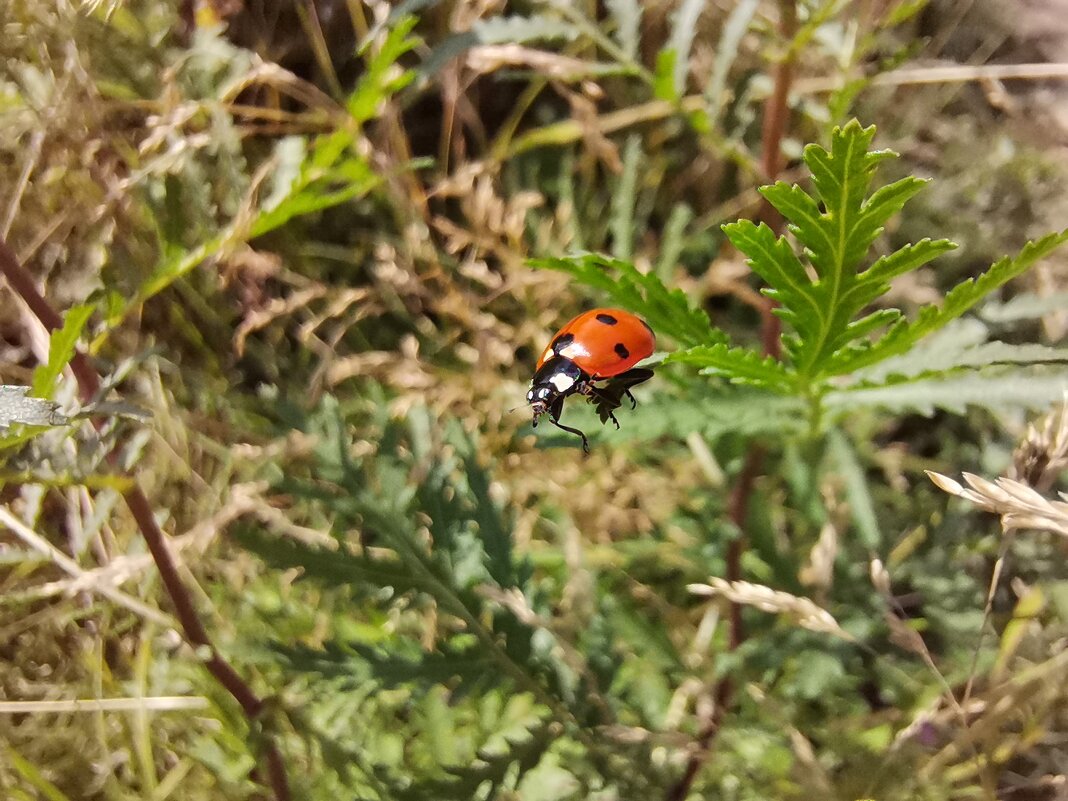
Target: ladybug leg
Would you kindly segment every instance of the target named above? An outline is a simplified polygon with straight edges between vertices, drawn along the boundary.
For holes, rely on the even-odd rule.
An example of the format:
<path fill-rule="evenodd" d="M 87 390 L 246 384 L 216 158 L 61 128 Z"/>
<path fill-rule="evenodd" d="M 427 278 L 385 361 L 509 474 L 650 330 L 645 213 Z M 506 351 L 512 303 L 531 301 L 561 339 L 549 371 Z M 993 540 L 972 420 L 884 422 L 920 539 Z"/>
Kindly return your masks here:
<path fill-rule="evenodd" d="M 616 429 L 618 430 L 620 429 L 620 425 L 618 421 L 614 415 L 612 411 L 606 409 L 606 413 L 608 417 L 613 423 Z"/>
<path fill-rule="evenodd" d="M 580 437 L 582 441 L 582 447 L 584 454 L 589 455 L 590 451 L 590 447 L 588 439 L 584 433 L 580 430 L 560 423 L 559 419 L 562 414 L 563 408 L 564 397 L 560 396 L 548 409 L 550 420 L 556 427 Z"/>
<path fill-rule="evenodd" d="M 556 420 L 557 419 L 550 418 L 551 422 L 560 429 L 580 437 L 582 441 L 582 447 L 584 454 L 589 455 L 590 451 L 590 446 L 587 436 L 581 430 L 563 424 Z"/>
<path fill-rule="evenodd" d="M 636 400 L 630 390 L 634 386 L 647 380 L 653 376 L 653 371 L 646 368 L 635 368 L 620 375 L 613 379 L 613 383 L 622 390 L 622 395 L 626 397 L 631 401 L 632 409 L 636 408 Z"/>
<path fill-rule="evenodd" d="M 598 388 L 588 383 L 581 392 L 586 398 L 588 402 L 594 404 L 603 424 L 610 418 L 617 430 L 621 427 L 612 410 L 620 406 L 618 399 L 612 397 L 605 391 L 610 389 L 614 386 L 610 384 L 604 388 Z"/>

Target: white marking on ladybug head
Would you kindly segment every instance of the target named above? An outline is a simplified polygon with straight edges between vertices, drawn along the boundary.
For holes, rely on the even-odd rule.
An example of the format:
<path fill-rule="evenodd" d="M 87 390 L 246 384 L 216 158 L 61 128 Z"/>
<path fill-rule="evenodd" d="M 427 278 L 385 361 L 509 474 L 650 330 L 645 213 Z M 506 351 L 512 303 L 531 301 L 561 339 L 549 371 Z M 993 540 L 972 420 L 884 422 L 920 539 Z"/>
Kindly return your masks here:
<path fill-rule="evenodd" d="M 574 385 L 575 381 L 570 377 L 564 374 L 555 374 L 549 378 L 549 381 L 558 392 L 563 393 L 571 389 Z"/>
<path fill-rule="evenodd" d="M 545 352 L 542 358 L 543 362 L 550 360 L 555 354 L 551 346 Z"/>

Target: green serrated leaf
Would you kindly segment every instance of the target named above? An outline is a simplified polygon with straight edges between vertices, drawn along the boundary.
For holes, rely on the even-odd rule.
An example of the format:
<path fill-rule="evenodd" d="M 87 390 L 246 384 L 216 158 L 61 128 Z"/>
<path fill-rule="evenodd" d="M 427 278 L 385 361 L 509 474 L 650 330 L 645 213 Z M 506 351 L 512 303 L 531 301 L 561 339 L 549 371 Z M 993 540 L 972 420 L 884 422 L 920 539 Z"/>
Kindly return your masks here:
<path fill-rule="evenodd" d="M 496 796 L 494 789 L 515 784 L 530 770 L 535 767 L 549 748 L 558 738 L 552 734 L 548 723 L 535 717 L 531 717 L 522 723 L 521 727 L 484 744 L 466 764 L 445 766 L 444 775 L 418 778 L 405 787 L 396 789 L 393 796 L 400 801 L 422 801 L 429 798 L 469 799 L 482 797 L 480 789 L 491 788 L 490 798 Z"/>
<path fill-rule="evenodd" d="M 474 453 L 464 454 L 464 464 L 466 473 L 467 485 L 472 494 L 473 506 L 472 514 L 478 527 L 479 536 L 487 558 L 487 571 L 496 583 L 503 588 L 517 586 L 517 579 L 512 550 L 511 526 L 503 519 L 490 495 L 490 485 L 489 476 L 479 464 Z"/>
<path fill-rule="evenodd" d="M 316 674 L 324 678 L 361 682 L 369 679 L 388 689 L 409 685 L 424 688 L 459 678 L 464 682 L 467 692 L 476 687 L 484 688 L 497 685 L 504 677 L 495 668 L 494 662 L 477 648 L 446 645 L 440 650 L 428 652 L 417 650 L 412 643 L 392 642 L 388 650 L 358 642 L 341 642 L 329 640 L 317 648 L 276 643 L 272 649 L 282 657 L 288 669 L 296 672 Z"/>
<path fill-rule="evenodd" d="M 71 307 L 65 315 L 62 327 L 53 331 L 50 336 L 48 362 L 35 370 L 32 385 L 32 395 L 41 398 L 51 398 L 55 390 L 57 381 L 63 370 L 74 356 L 77 343 L 88 321 L 95 309 L 93 304 L 84 304 Z"/>
<path fill-rule="evenodd" d="M 934 250 L 930 246 L 898 259 L 888 268 L 885 263 L 875 272 L 858 273 L 858 267 L 885 224 L 925 183 L 919 179 L 905 178 L 880 189 L 865 198 L 879 162 L 896 155 L 888 151 L 869 151 L 875 127 L 863 128 L 855 121 L 833 132 L 830 151 L 813 144 L 806 147 L 803 155 L 812 175 L 819 201 L 798 187 L 780 182 L 761 191 L 789 222 L 789 230 L 803 246 L 818 279 L 811 282 L 783 239 L 771 244 L 768 232 L 735 242 L 750 257 L 753 268 L 773 287 L 767 294 L 782 304 L 781 316 L 795 327 L 799 335 L 787 351 L 801 374 L 811 379 L 827 374 L 826 367 L 832 354 L 853 340 L 864 337 L 889 321 L 889 313 L 854 322 L 853 317 L 885 290 L 886 274 L 907 264 L 918 264 Z"/>
<path fill-rule="evenodd" d="M 401 593 L 414 590 L 427 591 L 427 585 L 398 562 L 309 546 L 290 540 L 265 536 L 248 527 L 234 527 L 231 533 L 240 544 L 276 569 L 301 569 L 306 577 L 324 582 L 329 586 L 359 586 L 390 587 Z"/>
<path fill-rule="evenodd" d="M 1035 263 L 1048 255 L 1068 240 L 1068 229 L 1028 243 L 1016 257 L 1006 257 L 996 263 L 979 277 L 962 282 L 947 294 L 941 306 L 924 307 L 914 322 L 901 321 L 870 347 L 838 355 L 830 368 L 835 374 L 850 372 L 907 351 L 916 343 L 966 313 L 987 296 L 1027 270 Z"/>
<path fill-rule="evenodd" d="M 800 355 L 799 350 L 801 343 L 817 337 L 825 313 L 816 295 L 812 281 L 784 237 L 776 237 L 773 231 L 764 223 L 756 225 L 746 219 L 721 226 L 733 245 L 748 256 L 747 264 L 771 286 L 762 292 L 780 304 L 773 312 L 792 326 L 799 336 L 784 338 L 784 350 L 796 364 Z"/>
<path fill-rule="evenodd" d="M 861 274 L 861 278 L 872 281 L 887 282 L 898 276 L 919 268 L 945 252 L 955 249 L 957 245 L 949 240 L 933 240 L 926 238 L 916 243 L 907 245 L 893 253 L 882 256 L 869 268 Z"/>
<path fill-rule="evenodd" d="M 703 310 L 693 307 L 685 294 L 679 289 L 669 290 L 655 274 L 642 274 L 630 263 L 596 254 L 581 254 L 563 258 L 532 259 L 527 263 L 537 268 L 558 270 L 569 274 L 578 281 L 602 292 L 614 303 L 643 317 L 657 333 L 669 336 L 683 347 L 727 342 L 725 334 L 712 326 L 707 314 Z"/>
<path fill-rule="evenodd" d="M 813 196 L 797 186 L 781 182 L 761 189 L 762 194 L 787 220 L 789 233 L 802 245 L 811 273 L 784 237 L 776 237 L 769 227 L 744 221 L 722 227 L 732 243 L 747 256 L 749 265 L 769 286 L 762 291 L 780 305 L 774 310 L 795 332 L 783 336 L 784 351 L 801 385 L 809 385 L 902 355 L 922 339 L 971 309 L 979 300 L 1013 278 L 1068 239 L 1068 230 L 1028 244 L 1016 258 L 1001 260 L 980 278 L 964 282 L 947 295 L 942 306 L 924 309 L 913 323 L 905 321 L 896 309 L 863 312 L 888 289 L 890 280 L 925 264 L 956 246 L 948 241 L 926 239 L 879 258 L 865 270 L 862 263 L 887 222 L 926 184 L 923 180 L 908 176 L 868 194 L 877 166 L 896 153 L 870 150 L 875 127 L 863 128 L 855 121 L 833 131 L 829 149 L 809 144 L 803 154 L 817 192 Z M 942 361 L 946 369 L 1003 363 L 1038 362 L 1059 359 L 1059 354 L 1035 348 L 1023 350 L 991 345 Z M 885 333 L 874 342 L 870 338 L 885 328 Z"/>
<path fill-rule="evenodd" d="M 698 346 L 670 354 L 664 361 L 695 365 L 702 368 L 702 374 L 721 375 L 735 383 L 752 385 L 787 394 L 795 387 L 793 374 L 778 360 L 749 349 L 738 347 L 732 348 L 724 343 L 708 346 Z"/>
<path fill-rule="evenodd" d="M 396 68 L 398 60 L 419 45 L 419 39 L 410 36 L 418 21 L 415 16 L 407 16 L 396 21 L 383 42 L 370 58 L 355 90 L 348 98 L 347 107 L 350 115 L 359 125 L 373 118 L 381 102 L 410 84 L 415 77 L 415 72 Z"/>

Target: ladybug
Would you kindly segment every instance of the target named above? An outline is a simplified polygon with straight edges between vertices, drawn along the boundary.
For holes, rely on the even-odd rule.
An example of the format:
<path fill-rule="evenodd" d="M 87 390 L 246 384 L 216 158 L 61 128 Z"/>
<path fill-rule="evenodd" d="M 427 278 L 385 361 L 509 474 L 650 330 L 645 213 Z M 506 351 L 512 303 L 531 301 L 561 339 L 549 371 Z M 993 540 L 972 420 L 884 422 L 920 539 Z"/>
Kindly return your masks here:
<path fill-rule="evenodd" d="M 598 308 L 579 315 L 566 324 L 553 338 L 539 360 L 527 396 L 533 415 L 533 427 L 537 426 L 540 416 L 547 413 L 554 426 L 581 437 L 583 450 L 587 455 L 590 451 L 588 439 L 581 430 L 560 424 L 564 400 L 571 395 L 581 395 L 594 404 L 603 423 L 611 419 L 618 430 L 619 424 L 612 412 L 621 405 L 622 397 L 626 396 L 634 409 L 636 401 L 630 391 L 632 387 L 653 377 L 653 370 L 633 367 L 652 354 L 655 346 L 655 334 L 644 320 L 626 311 Z"/>

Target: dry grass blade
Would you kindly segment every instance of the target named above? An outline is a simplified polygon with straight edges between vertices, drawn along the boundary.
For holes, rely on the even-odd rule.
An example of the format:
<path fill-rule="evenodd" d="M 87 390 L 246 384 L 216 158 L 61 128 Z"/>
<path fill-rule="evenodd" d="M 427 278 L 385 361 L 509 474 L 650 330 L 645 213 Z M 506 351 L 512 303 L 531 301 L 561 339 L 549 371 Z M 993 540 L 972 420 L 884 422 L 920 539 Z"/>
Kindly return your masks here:
<path fill-rule="evenodd" d="M 717 577 L 710 577 L 707 584 L 688 584 L 688 590 L 699 595 L 722 597 L 734 603 L 754 607 L 769 613 L 782 614 L 808 630 L 830 634 L 852 642 L 853 637 L 841 627 L 832 615 L 809 599 L 767 587 L 743 581 L 730 582 Z"/>
<path fill-rule="evenodd" d="M 929 478 L 942 490 L 972 503 L 984 510 L 1000 515 L 1003 528 L 1007 531 L 1026 528 L 1050 531 L 1068 537 L 1068 501 L 1050 501 L 1025 483 L 1002 476 L 993 482 L 970 473 L 963 473 L 968 488 L 953 479 L 933 471 L 926 471 Z"/>
<path fill-rule="evenodd" d="M 834 564 L 838 551 L 838 531 L 834 523 L 826 521 L 821 529 L 819 538 L 810 551 L 808 563 L 801 568 L 799 575 L 800 581 L 806 586 L 816 588 L 821 598 L 831 587 L 834 575 Z"/>
<path fill-rule="evenodd" d="M 129 711 L 137 712 L 158 711 L 200 710 L 210 707 L 208 699 L 201 696 L 159 696 L 157 697 L 143 697 L 59 700 L 45 701 L 0 701 L 0 714 L 45 714 L 87 712 Z"/>
<path fill-rule="evenodd" d="M 111 582 L 87 579 L 87 572 L 76 562 L 30 528 L 4 507 L 0 507 L 0 525 L 5 526 L 32 548 L 50 557 L 57 566 L 78 580 L 78 586 L 107 598 L 117 604 L 149 620 L 170 628 L 177 628 L 177 623 L 170 616 L 130 595 L 115 588 Z"/>

